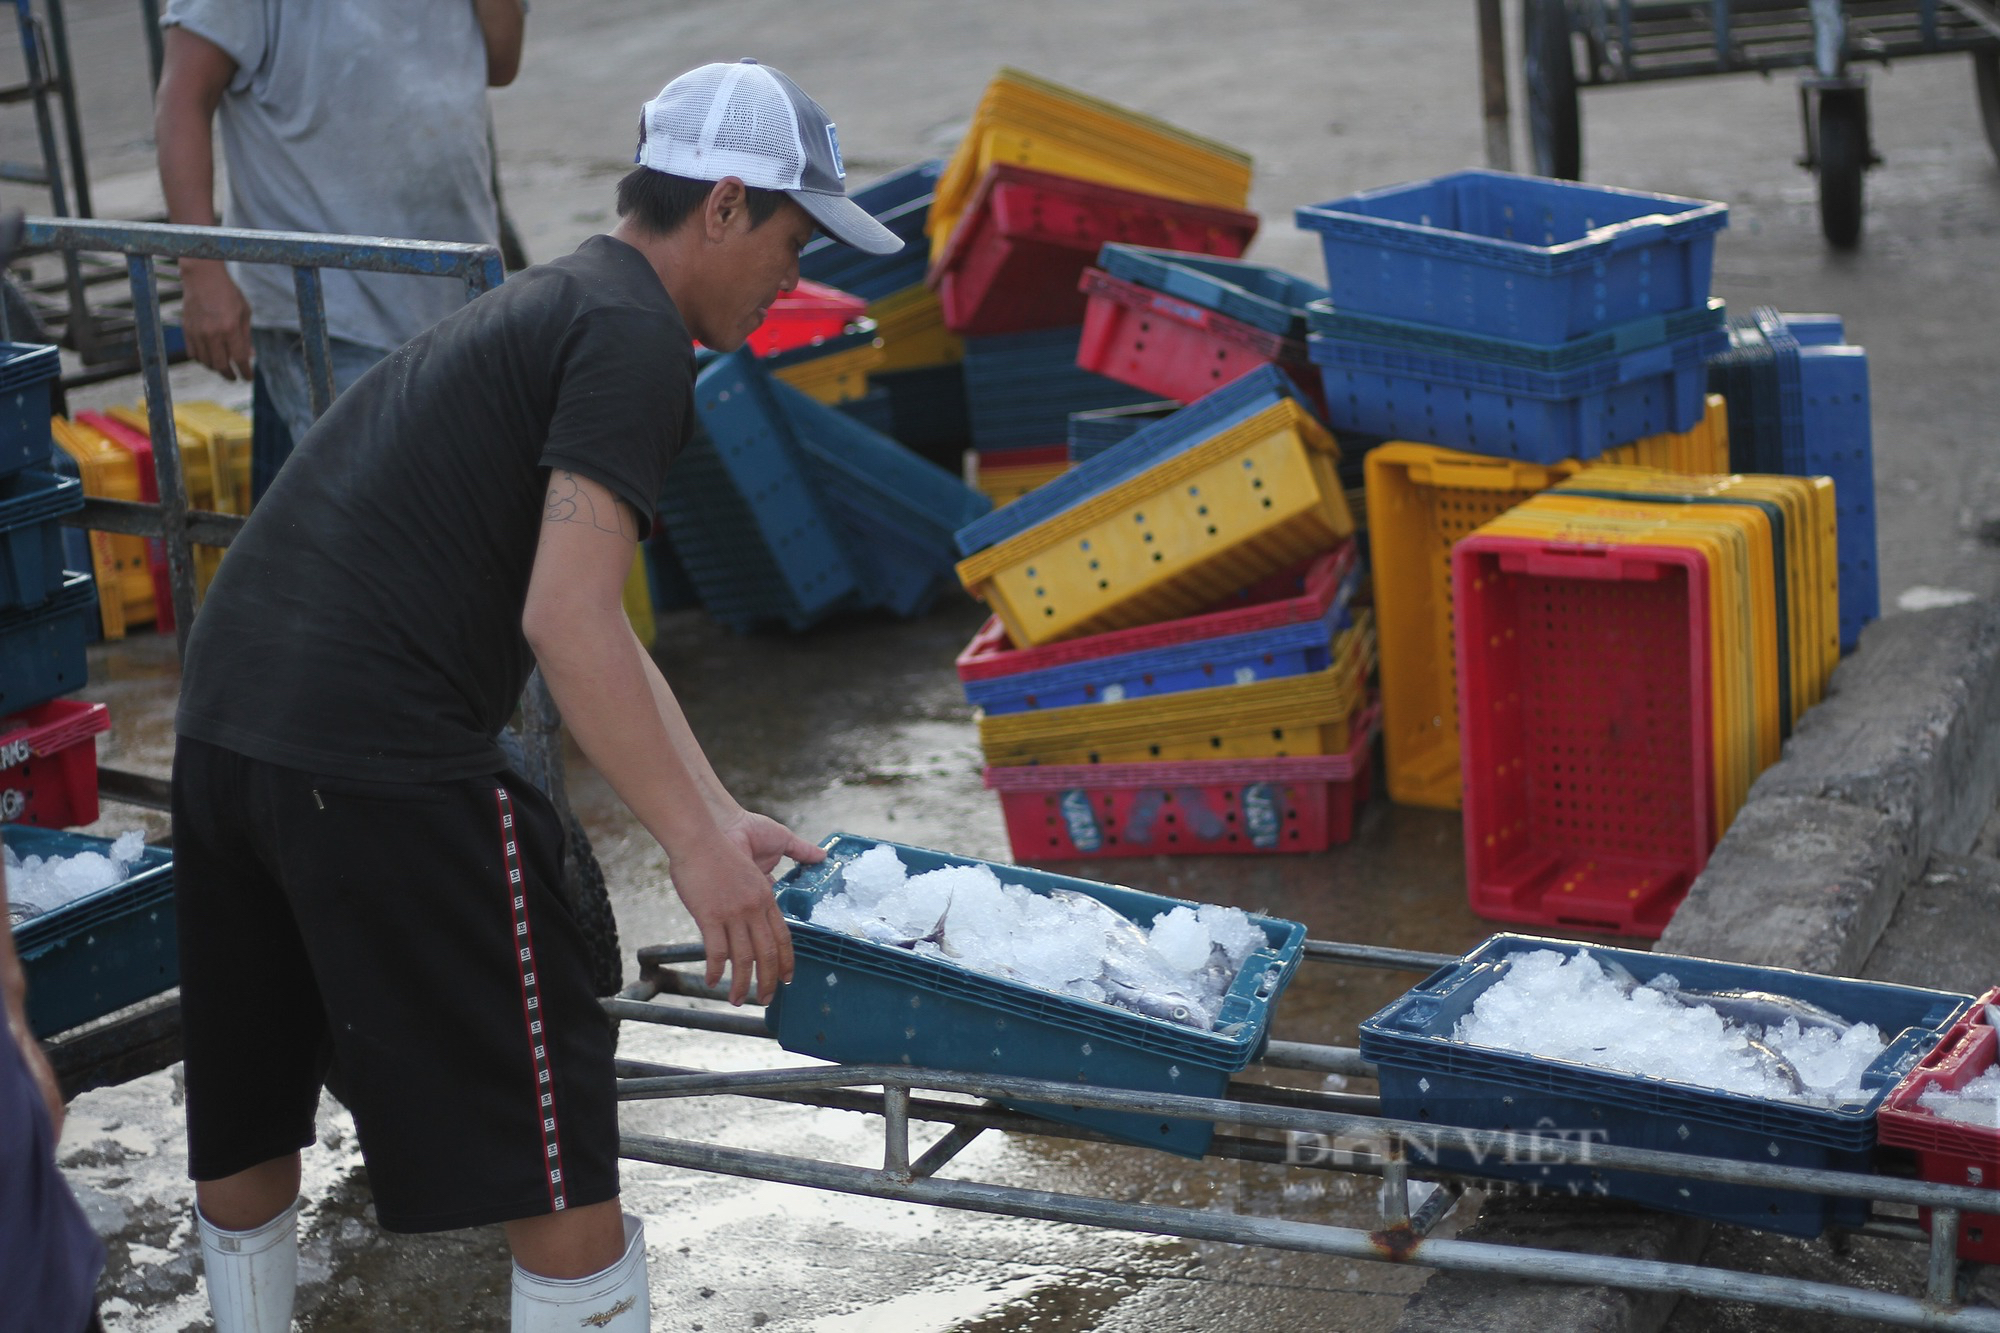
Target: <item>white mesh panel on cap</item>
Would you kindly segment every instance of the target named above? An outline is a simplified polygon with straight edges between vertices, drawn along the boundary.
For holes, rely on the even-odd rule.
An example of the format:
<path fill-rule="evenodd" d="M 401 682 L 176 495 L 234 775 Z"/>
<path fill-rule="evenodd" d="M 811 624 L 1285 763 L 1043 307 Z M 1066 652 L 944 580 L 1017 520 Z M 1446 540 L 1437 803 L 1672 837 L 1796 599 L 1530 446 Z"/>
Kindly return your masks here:
<path fill-rule="evenodd" d="M 756 189 L 797 189 L 805 163 L 797 123 L 789 98 L 768 72 L 752 64 L 710 64 L 677 78 L 647 109 L 647 141 L 642 147 L 641 162 L 654 169 L 694 179 L 715 180 L 734 175 Z"/>

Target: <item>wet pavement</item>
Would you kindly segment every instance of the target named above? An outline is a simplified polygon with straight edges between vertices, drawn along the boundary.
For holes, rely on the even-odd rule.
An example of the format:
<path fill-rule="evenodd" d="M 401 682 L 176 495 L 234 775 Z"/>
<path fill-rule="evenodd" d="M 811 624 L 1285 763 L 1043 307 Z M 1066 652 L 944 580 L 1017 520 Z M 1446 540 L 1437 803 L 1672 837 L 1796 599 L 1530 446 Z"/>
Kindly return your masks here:
<path fill-rule="evenodd" d="M 581 0 L 533 10 L 522 79 L 494 99 L 507 198 L 533 256 L 557 254 L 609 223 L 609 185 L 626 169 L 636 105 L 681 67 L 753 51 L 784 68 L 836 111 L 855 180 L 946 150 L 995 66 L 1014 62 L 1223 138 L 1255 153 L 1265 231 L 1251 257 L 1316 274 L 1317 244 L 1288 223 L 1293 206 L 1481 162 L 1471 7 L 1449 0 L 1383 5 L 1247 0 L 1226 9 L 1180 0 L 954 6 L 875 0 L 809 12 L 778 0 Z M 1886 164 L 1869 177 L 1869 238 L 1858 255 L 1831 255 L 1820 242 L 1789 80 L 1740 78 L 1591 93 L 1584 100 L 1586 170 L 1602 182 L 1728 200 L 1733 222 L 1717 249 L 1716 290 L 1734 305 L 1839 310 L 1872 357 L 1884 607 L 1915 589 L 2000 591 L 2000 563 L 1978 534 L 2000 511 L 1992 331 L 2000 300 L 2000 176 L 1981 136 L 1964 61 L 1909 61 L 1873 77 L 1874 130 Z M 954 1213 L 631 1165 L 625 1202 L 647 1217 L 658 1327 L 711 1330 L 1206 1330 L 1226 1326 L 1386 1330 L 1420 1272 Z M 742 797 L 816 838 L 840 829 L 1002 859 L 1008 852 L 997 804 L 980 785 L 974 730 L 949 665 L 981 617 L 959 600 L 915 624 L 852 620 L 801 637 L 728 635 L 694 613 L 664 617 L 658 654 L 725 781 Z M 1316 936 L 1455 953 L 1491 932 L 1464 908 L 1457 817 L 1377 802 L 1363 812 L 1353 844 L 1325 856 L 1101 862 L 1055 868 L 1297 918 Z M 312 1330 L 504 1328 L 506 1259 L 498 1231 L 392 1238 L 374 1227 L 350 1122 L 329 1103 L 308 1166 L 301 1324 Z M 79 1097 L 62 1147 L 66 1170 L 111 1246 L 106 1324 L 114 1330 L 198 1330 L 209 1326 L 197 1286 L 173 1072 Z M 987 1136 L 952 1168 L 993 1182 L 1355 1224 L 1373 1220 L 1373 1185 L 1363 1178 L 1193 1162 L 1133 1149 Z M 70 0 L 99 211 L 135 217 L 157 209 L 138 17 L 124 0 Z M 867 1162 L 880 1153 L 877 1123 L 853 1114 L 728 1100 L 633 1106 L 626 1123 L 649 1132 Z M 691 938 L 658 850 L 579 760 L 570 785 L 608 874 L 626 947 Z M 90 693 L 114 711 L 103 762 L 164 774 L 175 671 L 169 645 L 144 637 L 93 653 Z M 1407 985 L 1408 975 L 1309 964 L 1277 1012 L 1278 1037 L 1351 1044 L 1358 1021 Z M 792 1063 L 773 1043 L 625 1024 L 625 1055 L 723 1069 Z M 32 157 L 24 110 L 0 118 L 0 157 Z M 182 370 L 175 391 L 242 403 L 243 388 Z M 135 400 L 130 380 L 77 395 L 78 404 Z M 164 823 L 121 808 L 100 829 Z M 9 185 L 0 201 L 36 207 L 30 193 Z"/>

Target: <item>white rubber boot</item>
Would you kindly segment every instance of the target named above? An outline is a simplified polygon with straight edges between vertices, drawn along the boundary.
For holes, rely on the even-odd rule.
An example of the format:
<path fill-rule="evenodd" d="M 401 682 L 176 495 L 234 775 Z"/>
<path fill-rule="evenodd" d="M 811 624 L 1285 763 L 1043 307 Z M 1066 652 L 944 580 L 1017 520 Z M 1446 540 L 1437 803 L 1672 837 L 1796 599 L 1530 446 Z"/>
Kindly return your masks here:
<path fill-rule="evenodd" d="M 603 1271 L 577 1279 L 553 1279 L 529 1273 L 516 1264 L 512 1272 L 512 1333 L 650 1333 L 650 1305 L 643 1223 L 636 1216 L 622 1215 L 626 1247 L 618 1261 Z"/>
<path fill-rule="evenodd" d="M 297 1222 L 299 1199 L 264 1226 L 245 1231 L 228 1231 L 214 1226 L 196 1209 L 203 1260 L 203 1273 L 217 1333 L 290 1333 L 297 1275 Z"/>

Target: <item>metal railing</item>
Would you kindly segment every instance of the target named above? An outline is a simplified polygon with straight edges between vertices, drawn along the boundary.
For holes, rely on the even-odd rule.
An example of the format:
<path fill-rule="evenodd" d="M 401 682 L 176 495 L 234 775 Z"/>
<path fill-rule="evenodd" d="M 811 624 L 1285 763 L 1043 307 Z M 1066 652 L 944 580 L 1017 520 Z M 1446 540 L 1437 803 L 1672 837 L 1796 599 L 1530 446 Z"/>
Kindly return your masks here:
<path fill-rule="evenodd" d="M 22 239 L 30 247 L 62 251 L 67 259 L 79 253 L 114 253 L 126 256 L 159 498 L 158 503 L 89 499 L 83 511 L 66 519 L 73 526 L 160 539 L 164 545 L 179 649 L 184 652 L 197 607 L 192 545 L 226 547 L 242 527 L 243 517 L 190 507 L 173 414 L 156 261 L 165 257 L 283 265 L 293 269 L 314 417 L 330 406 L 334 391 L 321 270 L 334 269 L 459 279 L 471 298 L 502 283 L 505 274 L 495 246 L 61 218 L 29 218 Z"/>
<path fill-rule="evenodd" d="M 1518 1131 L 1469 1129 L 1381 1118 L 1376 1098 L 1232 1080 L 1224 1097 L 1186 1096 L 1008 1076 L 884 1066 L 825 1066 L 722 1072 L 619 1060 L 620 1100 L 732 1095 L 872 1114 L 884 1123 L 883 1165 L 879 1168 L 632 1133 L 621 1134 L 620 1154 L 632 1160 L 898 1201 L 1135 1232 L 1582 1285 L 1604 1285 L 1870 1319 L 1896 1327 L 2000 1332 L 2000 1310 L 1961 1304 L 1957 1244 L 1963 1214 L 2000 1214 L 2000 1190 L 1631 1148 Z M 1431 1234 L 1467 1189 L 1489 1178 L 1437 1164 L 1435 1150 L 1443 1132 L 1455 1151 L 1498 1162 L 1526 1150 L 1534 1163 L 1663 1175 L 1723 1186 L 1748 1186 L 1931 1210 L 1929 1234 L 1908 1219 L 1877 1213 L 1861 1233 L 1929 1246 L 1924 1295 L 1919 1297 L 1826 1282 L 1674 1263 L 1441 1238 Z M 1208 1155 L 1245 1162 L 1357 1173 L 1381 1179 L 1381 1226 L 1373 1230 L 1196 1208 L 1139 1203 L 939 1177 L 935 1174 L 987 1130 L 1114 1144 L 1123 1141 L 1090 1129 L 1048 1121 L 1002 1104 L 1044 1104 L 1206 1121 L 1239 1133 L 1217 1134 Z M 662 994 L 714 1000 L 726 995 L 671 965 L 703 958 L 699 944 L 641 950 L 642 979 L 604 1007 L 615 1018 L 770 1038 L 761 1015 L 654 1002 Z M 1375 1068 L 1353 1048 L 1272 1041 L 1260 1065 L 1374 1077 Z M 1456 957 L 1307 940 L 1307 958 L 1423 972 L 1458 961 Z M 945 1124 L 947 1132 L 920 1155 L 912 1156 L 911 1120 Z M 1290 1150 L 1296 1135 L 1318 1142 L 1375 1147 L 1302 1157 Z M 1412 1208 L 1412 1178 L 1436 1181 L 1434 1191 Z"/>

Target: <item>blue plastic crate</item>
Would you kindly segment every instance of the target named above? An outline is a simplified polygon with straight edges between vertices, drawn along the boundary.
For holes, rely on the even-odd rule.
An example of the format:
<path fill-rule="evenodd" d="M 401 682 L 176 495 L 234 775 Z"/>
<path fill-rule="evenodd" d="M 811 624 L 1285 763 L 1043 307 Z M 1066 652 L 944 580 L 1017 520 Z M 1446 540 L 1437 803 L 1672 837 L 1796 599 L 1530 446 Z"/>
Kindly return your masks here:
<path fill-rule="evenodd" d="M 97 608 L 93 578 L 88 574 L 70 572 L 58 593 L 38 606 L 0 613 L 0 716 L 14 714 L 83 687 L 87 672 L 86 647 Z"/>
<path fill-rule="evenodd" d="M 1072 413 L 1069 419 L 1068 455 L 1071 462 L 1081 462 L 1093 457 L 1124 441 L 1142 428 L 1180 409 L 1182 405 L 1172 400 L 1158 400 L 1131 406 Z"/>
<path fill-rule="evenodd" d="M 870 373 L 870 390 L 881 389 L 889 397 L 893 427 L 888 433 L 921 456 L 948 468 L 956 468 L 970 442 L 970 426 L 962 367 L 955 363 L 916 369 Z"/>
<path fill-rule="evenodd" d="M 59 350 L 51 345 L 0 342 L 0 478 L 29 467 L 44 466 L 54 448 L 51 428 L 50 385 L 60 372 Z"/>
<path fill-rule="evenodd" d="M 22 923 L 11 932 L 28 981 L 27 1016 L 34 1034 L 45 1038 L 172 989 L 179 981 L 171 851 L 147 846 L 134 872 L 124 881 Z M 19 856 L 71 856 L 83 851 L 107 852 L 113 840 L 22 825 L 0 826 L 0 839 Z"/>
<path fill-rule="evenodd" d="M 1274 365 L 1265 364 L 1172 414 L 1137 431 L 1126 440 L 961 530 L 956 537 L 959 552 L 965 556 L 1013 537 L 1141 473 L 1160 462 L 1184 452 L 1287 398 L 1312 408 L 1293 379 Z"/>
<path fill-rule="evenodd" d="M 85 496 L 81 481 L 34 468 L 0 479 L 0 611 L 31 608 L 40 605 L 61 589 L 64 577 L 64 531 L 59 517 L 82 508 Z"/>
<path fill-rule="evenodd" d="M 1303 925 L 1252 914 L 1271 946 L 1249 958 L 1223 1007 L 1216 1032 L 1206 1032 L 971 972 L 954 963 L 859 939 L 809 923 L 813 904 L 840 885 L 843 866 L 877 845 L 893 846 L 912 875 L 950 865 L 988 865 L 1003 879 L 1042 894 L 1061 888 L 1096 898 L 1142 926 L 1183 902 L 1151 893 L 844 834 L 825 839 L 829 858 L 818 865 L 796 866 L 777 884 L 778 901 L 790 924 L 797 965 L 793 981 L 781 988 L 766 1018 L 784 1049 L 844 1064 L 885 1064 L 1085 1083 L 1104 1087 L 1216 1097 L 1263 1049 L 1276 1003 L 1303 958 Z M 1061 1122 L 1088 1126 L 1127 1141 L 1195 1157 L 1205 1152 L 1213 1131 L 1208 1123 L 1028 1102 L 1020 1108 Z"/>
<path fill-rule="evenodd" d="M 1731 469 L 1737 472 L 1781 474 L 1783 470 L 1783 453 L 1774 354 L 1750 316 L 1732 317 L 1728 324 L 1729 346 L 1708 359 L 1707 392 L 1723 394 L 1728 417 Z"/>
<path fill-rule="evenodd" d="M 982 452 L 1060 444 L 1066 439 L 1069 413 L 1144 402 L 1154 395 L 1078 367 L 1075 362 L 1081 338 L 1081 326 L 967 339 L 962 364 L 972 444 Z"/>
<path fill-rule="evenodd" d="M 905 617 L 924 613 L 944 589 L 956 586 L 953 531 L 992 508 L 990 500 L 952 475 L 844 413 L 786 385 L 754 373 L 745 377 L 763 395 L 803 460 L 809 479 L 847 538 L 846 548 L 857 572 L 863 602 Z"/>
<path fill-rule="evenodd" d="M 1721 203 L 1471 169 L 1297 209 L 1297 225 L 1320 233 L 1332 303 L 1343 310 L 1540 344 L 1559 343 L 1646 316 L 1698 306 L 1708 300 L 1715 234 L 1727 225 L 1727 208 Z"/>
<path fill-rule="evenodd" d="M 658 524 L 645 544 L 650 598 L 655 611 L 671 611 L 697 608 L 700 604 L 699 593 L 676 553 L 666 524 Z"/>
<path fill-rule="evenodd" d="M 1826 475 L 1834 480 L 1837 521 L 1838 598 L 1842 650 L 1853 650 L 1864 627 L 1880 615 L 1869 380 L 1866 351 L 1856 346 L 1818 344 L 1799 348 L 1803 453 L 1800 475 Z"/>
<path fill-rule="evenodd" d="M 1360 1025 L 1360 1051 L 1378 1067 L 1385 1117 L 1475 1129 L 1589 1133 L 1593 1142 L 1806 1168 L 1869 1171 L 1877 1105 L 1973 1002 L 1965 995 L 1637 951 L 1588 946 L 1593 956 L 1620 963 L 1642 982 L 1670 972 L 1687 988 L 1764 990 L 1809 1001 L 1853 1021 L 1874 1023 L 1893 1044 L 1864 1076 L 1865 1098 L 1833 1108 L 1807 1107 L 1453 1041 L 1449 1035 L 1483 992 L 1503 976 L 1512 956 L 1546 948 L 1571 956 L 1587 946 L 1503 933 L 1436 973 Z M 1800 1236 L 1817 1236 L 1828 1225 L 1857 1226 L 1867 1218 L 1867 1202 L 1657 1175 L 1488 1158 L 1476 1168 L 1481 1175 L 1524 1181 L 1555 1191 L 1610 1195 L 1659 1209 Z M 1448 1165 L 1465 1170 L 1469 1159 L 1439 1134 L 1440 1158 Z"/>
<path fill-rule="evenodd" d="M 1305 310 L 1309 303 L 1326 298 L 1326 289 L 1274 267 L 1241 260 L 1188 254 L 1109 241 L 1100 250 L 1097 265 L 1111 276 L 1188 301 L 1279 336 L 1303 337 L 1306 327 Z"/>
<path fill-rule="evenodd" d="M 904 250 L 889 256 L 874 256 L 840 244 L 829 236 L 817 237 L 800 254 L 800 276 L 873 301 L 923 281 L 930 254 L 924 234 L 937 178 L 945 167 L 942 159 L 934 159 L 897 171 L 853 192 L 849 197 L 905 242 Z"/>
<path fill-rule="evenodd" d="M 1605 451 L 1654 434 L 1693 430 L 1704 414 L 1708 358 L 1728 344 L 1728 333 L 1716 329 L 1555 374 L 1313 335 L 1309 352 L 1321 369 L 1330 427 L 1540 463 L 1596 458 Z"/>
<path fill-rule="evenodd" d="M 895 434 L 894 405 L 890 391 L 877 385 L 872 387 L 861 396 L 843 401 L 835 405 L 837 409 L 879 434 L 893 438 Z"/>
<path fill-rule="evenodd" d="M 993 715 L 1168 694 L 1308 674 L 1330 666 L 1334 636 L 1352 624 L 1349 608 L 1361 575 L 1357 566 L 1346 575 L 1323 617 L 1269 629 L 1081 661 L 1055 668 L 962 682 L 967 701 Z"/>
<path fill-rule="evenodd" d="M 1712 298 L 1706 304 L 1677 312 L 1646 317 L 1558 344 L 1542 345 L 1336 310 L 1329 301 L 1317 301 L 1307 308 L 1310 331 L 1336 339 L 1460 357 L 1548 373 L 1557 373 L 1724 327 L 1728 316 L 1721 298 Z"/>

